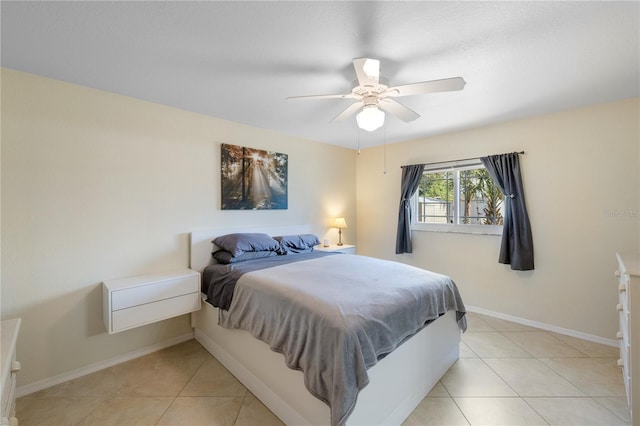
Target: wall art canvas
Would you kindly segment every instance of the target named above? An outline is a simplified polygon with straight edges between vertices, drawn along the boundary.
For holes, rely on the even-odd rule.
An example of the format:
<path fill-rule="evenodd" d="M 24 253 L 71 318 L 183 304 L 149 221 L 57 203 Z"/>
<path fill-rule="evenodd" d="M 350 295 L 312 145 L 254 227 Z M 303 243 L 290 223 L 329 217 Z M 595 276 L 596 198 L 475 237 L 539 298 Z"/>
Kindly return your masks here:
<path fill-rule="evenodd" d="M 221 149 L 221 209 L 226 210 L 239 210 L 288 209 L 288 155 L 280 153 L 227 144 L 222 144 Z"/>

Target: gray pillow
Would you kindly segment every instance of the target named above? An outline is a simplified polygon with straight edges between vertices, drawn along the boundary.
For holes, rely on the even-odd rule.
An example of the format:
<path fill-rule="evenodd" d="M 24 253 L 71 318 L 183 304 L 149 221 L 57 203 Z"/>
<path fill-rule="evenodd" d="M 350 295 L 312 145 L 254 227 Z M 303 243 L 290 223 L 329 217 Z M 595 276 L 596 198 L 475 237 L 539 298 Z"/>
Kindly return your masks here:
<path fill-rule="evenodd" d="M 245 252 L 268 251 L 277 251 L 279 247 L 279 243 L 268 235 L 261 233 L 234 233 L 217 237 L 212 242 L 220 248 L 229 252 L 235 257 L 240 255 Z"/>
<path fill-rule="evenodd" d="M 264 258 L 269 257 L 276 256 L 279 254 L 274 251 L 266 251 L 244 252 L 238 256 L 234 256 L 229 252 L 225 250 L 219 250 L 213 253 L 213 257 L 221 264 L 229 264 L 251 260 Z"/>
<path fill-rule="evenodd" d="M 278 241 L 280 246 L 279 245 L 278 253 L 282 255 L 286 254 L 307 253 L 312 251 L 314 246 L 321 244 L 317 236 L 313 234 L 300 234 L 296 235 L 277 236 L 273 239 Z"/>

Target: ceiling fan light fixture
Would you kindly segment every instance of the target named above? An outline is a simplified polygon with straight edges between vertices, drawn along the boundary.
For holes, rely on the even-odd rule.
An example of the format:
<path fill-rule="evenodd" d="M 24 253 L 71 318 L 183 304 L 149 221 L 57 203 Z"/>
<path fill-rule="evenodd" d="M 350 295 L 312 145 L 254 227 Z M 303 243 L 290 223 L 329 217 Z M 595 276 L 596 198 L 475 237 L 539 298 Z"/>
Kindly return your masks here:
<path fill-rule="evenodd" d="M 380 61 L 375 59 L 366 59 L 366 60 L 363 65 L 363 70 L 366 75 L 371 78 L 377 79 L 381 76 L 379 75 L 380 69 Z"/>
<path fill-rule="evenodd" d="M 379 109 L 376 105 L 367 105 L 356 115 L 356 120 L 359 128 L 371 132 L 381 127 L 384 123 L 385 117 L 385 113 Z"/>

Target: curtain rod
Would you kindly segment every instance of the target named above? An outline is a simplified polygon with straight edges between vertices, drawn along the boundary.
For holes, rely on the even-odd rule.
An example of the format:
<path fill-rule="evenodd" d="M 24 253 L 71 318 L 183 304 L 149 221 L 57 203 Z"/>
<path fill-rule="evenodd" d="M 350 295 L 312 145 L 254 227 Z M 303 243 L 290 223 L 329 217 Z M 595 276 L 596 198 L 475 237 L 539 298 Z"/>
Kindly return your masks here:
<path fill-rule="evenodd" d="M 468 158 L 462 159 L 443 161 L 427 163 L 417 164 L 413 164 L 416 165 L 426 165 L 424 166 L 439 164 L 450 163 L 466 161 L 474 160 L 478 160 L 482 157 L 471 157 L 473 158 Z M 517 152 L 514 152 L 521 155 L 525 155 L 525 151 L 521 151 Z M 412 165 L 404 165 L 406 166 L 401 166 L 401 168 L 408 167 Z M 503 155 L 505 154 L 501 154 L 499 155 Z"/>

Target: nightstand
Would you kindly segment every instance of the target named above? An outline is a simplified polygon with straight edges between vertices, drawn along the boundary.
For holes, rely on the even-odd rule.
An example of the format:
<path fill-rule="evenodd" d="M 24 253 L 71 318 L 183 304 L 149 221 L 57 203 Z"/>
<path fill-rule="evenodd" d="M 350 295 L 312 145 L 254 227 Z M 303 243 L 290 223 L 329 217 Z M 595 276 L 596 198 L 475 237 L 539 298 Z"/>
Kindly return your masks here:
<path fill-rule="evenodd" d="M 110 334 L 137 327 L 199 310 L 201 305 L 200 290 L 200 273 L 189 269 L 185 269 L 172 272 L 103 281 L 103 318 L 105 326 Z"/>
<path fill-rule="evenodd" d="M 327 247 L 320 245 L 313 248 L 317 251 L 330 252 L 339 253 L 352 254 L 356 254 L 356 245 L 351 245 L 345 244 L 341 246 L 335 245 L 331 245 Z"/>

